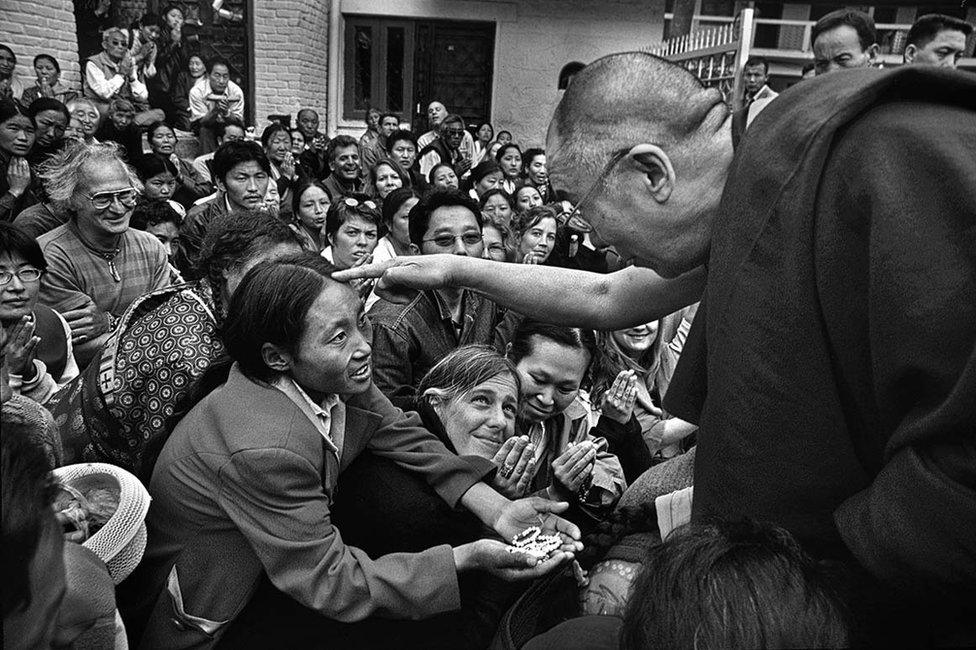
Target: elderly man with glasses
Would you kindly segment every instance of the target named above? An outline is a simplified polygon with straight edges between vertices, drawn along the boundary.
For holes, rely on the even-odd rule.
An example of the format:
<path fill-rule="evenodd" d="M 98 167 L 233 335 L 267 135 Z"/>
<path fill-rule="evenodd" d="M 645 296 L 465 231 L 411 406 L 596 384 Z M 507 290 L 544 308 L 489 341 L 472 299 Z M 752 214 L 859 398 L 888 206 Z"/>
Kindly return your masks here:
<path fill-rule="evenodd" d="M 49 171 L 43 176 L 51 202 L 70 213 L 68 222 L 37 239 L 49 267 L 41 279 L 39 301 L 61 313 L 69 324 L 79 365 L 83 367 L 112 331 L 118 319 L 135 299 L 144 293 L 169 286 L 170 278 L 166 251 L 154 235 L 129 228 L 129 220 L 142 188 L 137 176 L 122 160 L 118 147 L 113 144 L 85 144 L 68 148 L 53 157 Z"/>

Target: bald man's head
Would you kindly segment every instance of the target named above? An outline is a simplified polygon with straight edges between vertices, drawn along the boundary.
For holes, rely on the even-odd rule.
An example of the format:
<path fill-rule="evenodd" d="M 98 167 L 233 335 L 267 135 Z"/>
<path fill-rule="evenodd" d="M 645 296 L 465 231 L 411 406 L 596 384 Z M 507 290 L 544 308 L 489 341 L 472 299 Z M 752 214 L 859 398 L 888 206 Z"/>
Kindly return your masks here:
<path fill-rule="evenodd" d="M 550 177 L 555 188 L 565 190 L 577 201 L 586 200 L 580 211 L 604 239 L 614 245 L 624 257 L 633 257 L 665 273 L 677 273 L 706 249 L 711 216 L 718 203 L 731 155 L 729 112 L 718 89 L 706 88 L 684 68 L 644 52 L 630 52 L 607 56 L 588 65 L 575 76 L 556 109 L 547 137 Z"/>
<path fill-rule="evenodd" d="M 705 88 L 698 79 L 680 66 L 643 52 L 628 52 L 606 56 L 588 65 L 577 74 L 557 107 L 547 135 L 547 151 L 565 151 L 564 161 L 584 162 L 583 172 L 597 174 L 614 152 L 623 148 L 629 148 L 638 142 L 653 142 L 663 146 L 692 144 L 709 115 L 723 99 L 717 90 Z"/>

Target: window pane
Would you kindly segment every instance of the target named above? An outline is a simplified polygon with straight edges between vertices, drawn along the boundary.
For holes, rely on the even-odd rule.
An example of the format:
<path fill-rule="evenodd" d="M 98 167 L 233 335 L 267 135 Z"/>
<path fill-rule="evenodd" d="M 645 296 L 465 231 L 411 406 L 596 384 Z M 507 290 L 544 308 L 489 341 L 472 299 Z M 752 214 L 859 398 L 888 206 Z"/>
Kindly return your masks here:
<path fill-rule="evenodd" d="M 365 110 L 372 103 L 372 71 L 373 45 L 372 27 L 366 26 L 356 26 L 354 33 L 354 108 L 358 110 Z"/>
<path fill-rule="evenodd" d="M 393 112 L 402 112 L 404 107 L 404 69 L 405 47 L 405 29 L 401 27 L 389 27 L 387 33 L 387 77 L 386 81 L 387 93 L 387 109 Z"/>

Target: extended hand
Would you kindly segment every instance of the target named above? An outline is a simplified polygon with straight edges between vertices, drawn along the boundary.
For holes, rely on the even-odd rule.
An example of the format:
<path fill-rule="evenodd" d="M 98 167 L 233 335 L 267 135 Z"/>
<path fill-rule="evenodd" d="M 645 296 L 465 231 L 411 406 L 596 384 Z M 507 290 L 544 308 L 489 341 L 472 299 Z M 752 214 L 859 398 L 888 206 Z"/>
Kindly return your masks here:
<path fill-rule="evenodd" d="M 110 326 L 108 314 L 100 312 L 94 303 L 90 302 L 86 306 L 61 313 L 72 331 L 72 339 L 74 343 L 80 343 L 95 338 L 108 331 Z"/>
<path fill-rule="evenodd" d="M 503 510 L 494 526 L 496 531 L 506 540 L 510 540 L 532 526 L 539 526 L 544 534 L 559 534 L 564 543 L 560 550 L 571 553 L 582 549 L 582 545 L 579 541 L 581 534 L 579 529 L 575 524 L 555 514 L 565 511 L 570 505 L 565 502 L 555 502 L 539 497 L 529 497 L 510 502 Z"/>
<path fill-rule="evenodd" d="M 379 296 L 391 302 L 404 304 L 412 300 L 418 290 L 443 288 L 454 285 L 454 265 L 459 263 L 459 256 L 444 254 L 400 257 L 377 264 L 370 264 L 339 271 L 333 274 L 333 279 L 344 282 L 367 278 L 378 278 L 375 289 Z"/>
<path fill-rule="evenodd" d="M 455 548 L 455 562 L 459 572 L 474 569 L 479 569 L 509 581 L 534 579 L 546 574 L 564 562 L 573 558 L 572 552 L 558 550 L 542 562 L 523 552 L 514 553 L 507 550 L 507 545 L 495 540 L 481 539 Z"/>

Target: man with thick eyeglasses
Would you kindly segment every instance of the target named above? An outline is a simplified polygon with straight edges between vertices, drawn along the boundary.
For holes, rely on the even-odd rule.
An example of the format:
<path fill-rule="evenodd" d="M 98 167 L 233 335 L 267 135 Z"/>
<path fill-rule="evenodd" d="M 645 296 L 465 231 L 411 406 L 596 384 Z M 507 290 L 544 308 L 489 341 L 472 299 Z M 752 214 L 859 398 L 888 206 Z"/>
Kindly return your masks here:
<path fill-rule="evenodd" d="M 108 336 L 116 322 L 133 300 L 144 293 L 168 286 L 170 281 L 166 251 L 154 235 L 129 228 L 129 218 L 141 192 L 141 184 L 135 174 L 122 160 L 118 147 L 113 144 L 85 144 L 65 149 L 51 158 L 51 165 L 43 177 L 50 200 L 70 214 L 69 221 L 37 239 L 49 267 L 41 279 L 40 302 L 60 312 L 69 323 L 79 366 L 84 367 Z"/>
<path fill-rule="evenodd" d="M 378 300 L 368 312 L 374 327 L 373 344 L 373 375 L 376 385 L 395 403 L 402 406 L 409 404 L 416 386 L 431 367 L 456 348 L 468 344 L 499 345 L 496 332 L 506 313 L 492 301 L 475 292 L 446 287 L 437 290 L 421 292 L 407 305 Z M 409 216 L 409 233 L 413 252 L 422 255 L 446 254 L 481 259 L 484 251 L 481 214 L 475 202 L 455 190 L 433 191 L 411 210 Z"/>
<path fill-rule="evenodd" d="M 707 268 L 705 294 L 663 404 L 669 412 L 699 425 L 692 520 L 751 517 L 786 527 L 816 559 L 828 561 L 845 580 L 859 628 L 856 643 L 881 647 L 976 646 L 976 261 L 976 78 L 966 73 L 926 66 L 838 71 L 803 82 L 769 104 L 733 152 L 728 111 L 721 94 L 673 63 L 637 52 L 612 55 L 591 63 L 573 79 L 550 125 L 546 146 L 554 188 L 568 191 L 598 235 L 639 265 L 604 277 L 528 265 L 494 270 L 490 261 L 448 257 L 406 258 L 335 274 L 340 279 L 385 275 L 376 288 L 468 287 L 523 313 L 561 323 L 615 330 L 658 318 L 698 299 Z"/>

